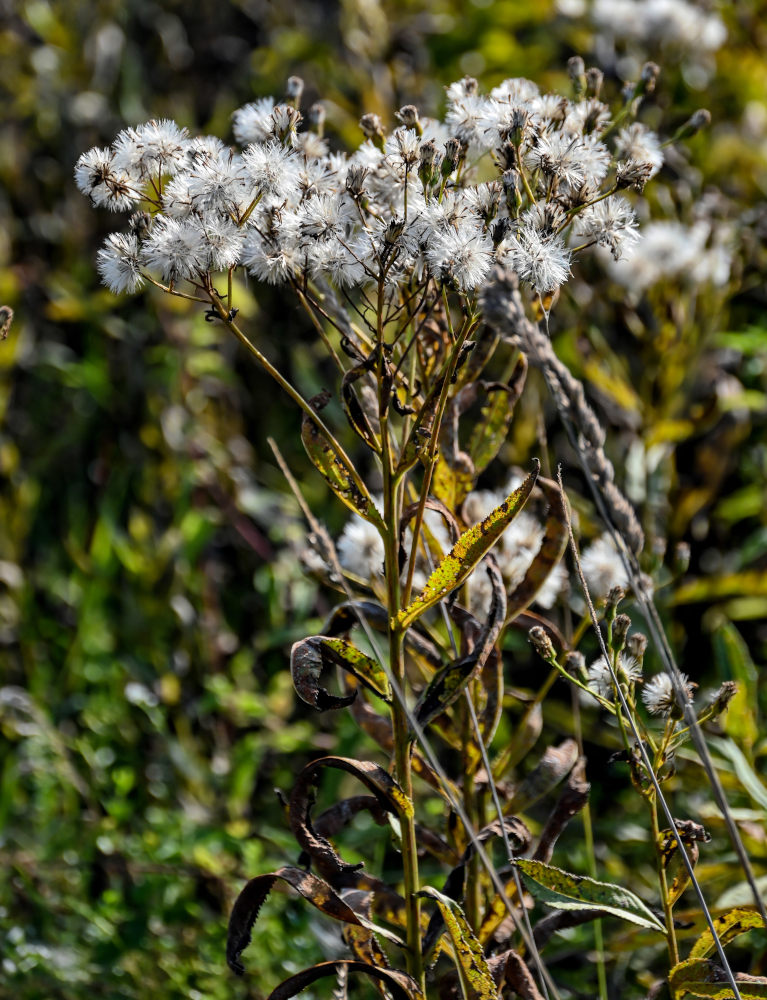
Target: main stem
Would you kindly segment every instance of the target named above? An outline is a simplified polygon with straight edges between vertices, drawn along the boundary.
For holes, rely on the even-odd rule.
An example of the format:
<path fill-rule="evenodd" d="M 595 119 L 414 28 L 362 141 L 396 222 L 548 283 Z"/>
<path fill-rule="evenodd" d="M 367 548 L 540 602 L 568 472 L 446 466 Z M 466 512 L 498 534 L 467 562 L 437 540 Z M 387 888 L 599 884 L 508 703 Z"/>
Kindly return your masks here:
<path fill-rule="evenodd" d="M 379 354 L 378 393 L 383 483 L 385 569 L 389 618 L 389 650 L 390 668 L 401 691 L 406 693 L 403 632 L 396 622 L 396 614 L 401 608 L 402 596 L 399 577 L 399 560 L 400 481 L 395 475 L 388 420 L 390 400 L 384 398 L 384 359 L 383 301 L 384 283 L 383 278 L 379 282 L 377 309 L 378 315 L 377 339 L 380 349 Z M 418 861 L 416 839 L 414 809 L 408 814 L 400 814 L 401 844 L 406 915 L 407 970 L 425 995 L 425 973 L 422 959 Z M 412 806 L 413 802 L 409 727 L 405 708 L 396 697 L 392 703 L 392 722 L 396 775 L 401 788 Z"/>

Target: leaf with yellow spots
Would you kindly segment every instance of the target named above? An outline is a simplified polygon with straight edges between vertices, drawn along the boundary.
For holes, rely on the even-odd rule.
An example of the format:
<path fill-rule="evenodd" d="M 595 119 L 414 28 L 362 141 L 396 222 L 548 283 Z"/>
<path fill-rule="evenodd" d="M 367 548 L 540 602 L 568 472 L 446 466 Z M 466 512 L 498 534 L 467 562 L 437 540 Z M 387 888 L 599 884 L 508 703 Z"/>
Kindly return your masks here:
<path fill-rule="evenodd" d="M 752 906 L 742 906 L 731 909 L 713 920 L 714 927 L 722 945 L 727 944 L 736 937 L 754 928 L 764 928 L 763 920 L 757 910 Z M 715 950 L 715 944 L 710 930 L 706 929 L 694 944 L 689 957 L 694 958 L 705 958 Z"/>
<path fill-rule="evenodd" d="M 534 486 L 540 469 L 540 462 L 535 458 L 533 470 L 520 487 L 511 494 L 481 522 L 468 529 L 460 536 L 453 547 L 431 574 L 422 592 L 409 606 L 398 613 L 395 619 L 396 626 L 403 630 L 411 625 L 426 611 L 444 598 L 463 583 L 477 564 L 500 537 L 506 528 L 522 509 Z"/>
<path fill-rule="evenodd" d="M 539 861 L 518 858 L 515 863 L 522 874 L 525 885 L 532 895 L 553 908 L 560 909 L 599 911 L 617 916 L 636 924 L 665 933 L 663 925 L 640 899 L 630 891 L 618 885 L 600 882 L 590 878 L 572 874 Z"/>
<path fill-rule="evenodd" d="M 456 966 L 458 971 L 464 996 L 468 1000 L 498 1000 L 499 993 L 480 944 L 468 923 L 462 910 L 456 902 L 431 887 L 426 887 L 418 894 L 435 899 L 441 913 L 453 946 Z"/>

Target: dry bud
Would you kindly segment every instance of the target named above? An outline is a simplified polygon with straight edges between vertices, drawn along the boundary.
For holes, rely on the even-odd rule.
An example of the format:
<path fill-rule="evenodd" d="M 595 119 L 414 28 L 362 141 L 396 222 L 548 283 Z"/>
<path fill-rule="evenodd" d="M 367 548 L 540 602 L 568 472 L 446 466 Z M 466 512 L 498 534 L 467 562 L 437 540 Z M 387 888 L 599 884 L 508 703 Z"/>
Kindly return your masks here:
<path fill-rule="evenodd" d="M 413 105 L 405 105 L 396 112 L 395 116 L 400 123 L 406 127 L 414 130 L 420 135 L 423 130 L 420 121 L 417 107 Z"/>
<path fill-rule="evenodd" d="M 311 127 L 322 137 L 326 115 L 326 110 L 324 106 L 321 102 L 315 102 L 309 109 L 307 115 L 307 119 Z"/>
<path fill-rule="evenodd" d="M 8 334 L 14 317 L 14 311 L 9 306 L 0 306 L 0 341 L 7 339 Z"/>
<path fill-rule="evenodd" d="M 303 93 L 304 85 L 303 79 L 297 76 L 290 76 L 286 82 L 286 97 L 297 106 Z"/>
<path fill-rule="evenodd" d="M 626 650 L 629 655 L 635 658 L 641 662 L 645 654 L 648 643 L 647 636 L 642 633 L 636 632 L 628 637 L 626 643 Z"/>
<path fill-rule="evenodd" d="M 590 67 L 586 72 L 586 88 L 588 96 L 599 98 L 604 79 L 604 75 L 602 71 L 596 67 Z"/>
<path fill-rule="evenodd" d="M 576 94 L 578 97 L 585 90 L 587 82 L 586 77 L 584 60 L 579 56 L 574 56 L 569 59 L 567 64 L 568 72 Z"/>
<path fill-rule="evenodd" d="M 686 573 L 690 563 L 691 553 L 689 544 L 685 542 L 679 542 L 676 546 L 674 551 L 673 570 L 676 576 L 681 576 Z"/>
<path fill-rule="evenodd" d="M 376 113 L 366 113 L 360 119 L 359 124 L 365 136 L 369 139 L 377 146 L 382 149 L 384 144 L 385 137 L 385 133 L 381 119 Z"/>
<path fill-rule="evenodd" d="M 652 163 L 629 160 L 619 162 L 616 173 L 616 184 L 619 189 L 630 189 L 640 193 L 644 190 L 645 185 L 652 172 Z"/>
<path fill-rule="evenodd" d="M 529 640 L 534 649 L 546 662 L 553 663 L 556 659 L 556 652 L 550 637 L 544 628 L 540 626 L 533 626 L 528 633 Z"/>
<path fill-rule="evenodd" d="M 658 78 L 660 74 L 660 67 L 654 62 L 648 61 L 643 66 L 641 72 L 640 80 L 636 88 L 635 96 L 640 96 L 649 95 L 654 92 Z"/>
<path fill-rule="evenodd" d="M 631 620 L 627 614 L 621 614 L 616 616 L 613 625 L 610 646 L 615 651 L 620 651 L 626 643 L 626 639 L 631 624 Z"/>
<path fill-rule="evenodd" d="M 724 681 L 715 694 L 714 699 L 710 707 L 711 718 L 716 718 L 728 709 L 729 704 L 736 694 L 738 690 L 737 684 L 733 681 Z"/>
<path fill-rule="evenodd" d="M 445 153 L 441 169 L 442 177 L 449 177 L 457 169 L 463 154 L 463 149 L 458 139 L 454 137 L 450 137 L 445 144 Z"/>
<path fill-rule="evenodd" d="M 570 652 L 566 655 L 565 662 L 565 668 L 571 676 L 579 676 L 584 679 L 587 677 L 587 670 L 584 655 L 579 651 L 575 650 Z"/>
<path fill-rule="evenodd" d="M 711 115 L 709 111 L 705 109 L 699 109 L 680 127 L 674 136 L 672 141 L 677 141 L 691 137 L 704 128 L 708 127 L 711 122 Z"/>

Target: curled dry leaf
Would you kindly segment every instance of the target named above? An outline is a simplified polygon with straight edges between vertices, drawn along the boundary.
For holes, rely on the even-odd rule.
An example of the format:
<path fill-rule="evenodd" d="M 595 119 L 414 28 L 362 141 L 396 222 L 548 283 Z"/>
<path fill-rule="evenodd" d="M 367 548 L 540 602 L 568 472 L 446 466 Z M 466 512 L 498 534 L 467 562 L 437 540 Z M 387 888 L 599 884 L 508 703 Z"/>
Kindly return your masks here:
<path fill-rule="evenodd" d="M 323 632 L 326 636 L 335 637 L 349 633 L 356 626 L 361 625 L 363 621 L 377 632 L 388 634 L 389 616 L 384 607 L 376 602 L 368 601 L 346 601 L 335 607 L 324 625 Z M 411 628 L 406 633 L 404 639 L 405 645 L 409 652 L 422 660 L 430 667 L 436 669 L 442 666 L 442 658 L 439 650 L 431 641 L 419 632 Z"/>
<path fill-rule="evenodd" d="M 580 756 L 568 776 L 568 780 L 544 826 L 534 856 L 535 860 L 549 862 L 553 854 L 555 844 L 568 823 L 587 803 L 591 785 L 586 781 L 585 772 L 586 759 Z"/>
<path fill-rule="evenodd" d="M 249 881 L 236 900 L 229 920 L 226 953 L 227 963 L 236 974 L 241 975 L 246 971 L 239 960 L 241 954 L 250 942 L 252 929 L 260 910 L 276 881 L 281 880 L 293 888 L 323 913 L 343 922 L 360 925 L 360 919 L 347 903 L 342 900 L 325 881 L 310 873 L 287 865 L 275 872 L 255 877 Z"/>
<path fill-rule="evenodd" d="M 311 809 L 313 802 L 313 787 L 316 783 L 322 770 L 326 768 L 339 769 L 352 774 L 368 788 L 382 810 L 399 815 L 412 815 L 412 804 L 388 772 L 375 763 L 336 756 L 329 756 L 313 761 L 302 769 L 290 797 L 289 812 L 290 825 L 295 838 L 321 874 L 332 882 L 342 880 L 360 869 L 361 864 L 353 865 L 343 861 L 326 838 L 316 831 L 312 824 Z"/>
<path fill-rule="evenodd" d="M 337 960 L 316 965 L 304 970 L 284 981 L 268 996 L 267 1000 L 288 1000 L 319 979 L 331 977 L 337 978 L 341 970 L 345 969 L 347 974 L 363 974 L 384 984 L 394 1000 L 423 1000 L 423 996 L 416 982 L 404 972 L 378 967 L 359 961 Z"/>
<path fill-rule="evenodd" d="M 337 666 L 356 677 L 363 685 L 385 701 L 391 701 L 391 690 L 385 670 L 377 662 L 346 640 L 337 637 L 316 635 L 295 643 L 291 650 L 291 672 L 294 686 L 301 699 L 319 710 L 336 709 L 348 706 L 356 696 L 356 692 L 343 696 L 332 695 L 319 685 L 319 678 L 324 667 Z"/>
<path fill-rule="evenodd" d="M 397 627 L 403 630 L 412 624 L 427 610 L 435 605 L 463 583 L 477 564 L 500 537 L 505 529 L 522 509 L 536 481 L 540 468 L 540 462 L 535 458 L 533 470 L 521 486 L 511 494 L 481 522 L 465 531 L 430 576 L 421 594 L 406 608 L 399 612 L 394 620 Z"/>
<path fill-rule="evenodd" d="M 515 617 L 531 603 L 553 569 L 561 559 L 567 547 L 568 541 L 567 512 L 565 508 L 566 500 L 558 484 L 554 481 L 539 477 L 538 484 L 543 490 L 549 505 L 543 540 L 540 548 L 522 580 L 508 598 L 507 619 Z"/>
<path fill-rule="evenodd" d="M 575 739 L 566 739 L 558 747 L 547 747 L 537 766 L 516 788 L 508 806 L 511 811 L 523 811 L 543 797 L 569 773 L 578 759 L 578 747 Z"/>

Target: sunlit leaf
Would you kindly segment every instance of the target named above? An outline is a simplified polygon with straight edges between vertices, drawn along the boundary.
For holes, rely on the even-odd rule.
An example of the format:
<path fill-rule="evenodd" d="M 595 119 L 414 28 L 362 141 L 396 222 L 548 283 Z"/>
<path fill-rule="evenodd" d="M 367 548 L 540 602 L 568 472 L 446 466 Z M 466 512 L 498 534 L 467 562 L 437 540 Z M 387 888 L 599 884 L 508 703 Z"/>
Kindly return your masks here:
<path fill-rule="evenodd" d="M 401 628 L 408 627 L 427 610 L 445 597 L 464 582 L 481 558 L 486 554 L 523 507 L 535 483 L 541 465 L 536 458 L 533 471 L 519 488 L 512 493 L 501 505 L 493 510 L 483 521 L 464 532 L 453 547 L 430 576 L 421 594 L 407 607 L 396 615 L 396 624 Z"/>
<path fill-rule="evenodd" d="M 711 1000 L 732 1000 L 733 990 L 723 969 L 714 962 L 698 957 L 692 957 L 679 963 L 670 971 L 668 979 L 672 1000 L 682 1000 L 686 997 L 707 998 Z M 767 979 L 740 974 L 735 977 L 742 1000 L 767 1000 Z"/>
<path fill-rule="evenodd" d="M 721 944 L 725 945 L 738 936 L 754 928 L 765 928 L 761 916 L 755 908 L 743 906 L 734 908 L 717 917 L 713 921 L 714 928 Z M 689 958 L 705 958 L 715 951 L 715 944 L 710 929 L 706 928 L 703 933 L 694 944 L 690 952 Z"/>
<path fill-rule="evenodd" d="M 301 437 L 307 454 L 333 491 L 347 507 L 373 524 L 381 526 L 383 522 L 380 514 L 371 500 L 360 491 L 349 468 L 314 420 L 304 414 L 301 430 Z"/>
<path fill-rule="evenodd" d="M 533 896 L 555 909 L 593 910 L 596 918 L 601 913 L 609 913 L 636 924 L 665 933 L 663 925 L 637 896 L 622 886 L 597 881 L 587 877 L 572 874 L 541 862 L 528 859 L 518 859 L 515 863 L 522 874 L 526 886 Z"/>
<path fill-rule="evenodd" d="M 425 887 L 418 895 L 435 898 L 454 948 L 456 963 L 467 1000 L 498 1000 L 499 993 L 480 944 L 468 923 L 460 906 L 453 900 L 430 887 Z"/>

